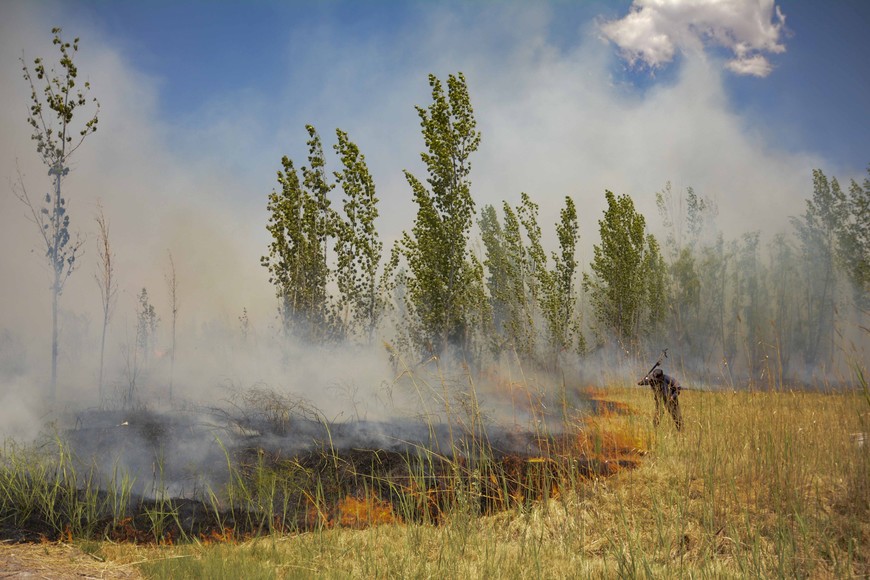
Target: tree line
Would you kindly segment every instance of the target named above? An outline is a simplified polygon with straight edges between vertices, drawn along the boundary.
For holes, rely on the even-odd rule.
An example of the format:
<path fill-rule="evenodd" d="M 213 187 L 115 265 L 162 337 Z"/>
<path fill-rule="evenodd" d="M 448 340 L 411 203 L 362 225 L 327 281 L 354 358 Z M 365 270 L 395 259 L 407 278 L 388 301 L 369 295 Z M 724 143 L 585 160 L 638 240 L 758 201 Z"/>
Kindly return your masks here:
<path fill-rule="evenodd" d="M 443 81 L 430 74 L 431 103 L 417 108 L 424 148 L 420 156 L 427 170 L 424 178 L 404 172 L 417 211 L 413 223 L 385 258 L 374 222 L 378 215 L 376 189 L 363 156 L 344 131 L 337 130 L 335 149 L 343 166 L 328 180 L 320 137 L 309 125 L 309 161 L 298 174 L 286 156 L 277 177 L 281 188 L 269 196 L 271 247 L 262 259 L 281 303 L 280 316 L 287 334 L 307 341 L 354 340 L 371 343 L 379 330 L 392 347 L 418 361 L 448 353 L 474 365 L 506 357 L 552 369 L 612 345 L 629 354 L 645 352 L 665 343 L 681 355 L 681 363 L 699 374 L 773 382 L 810 371 L 831 370 L 848 343 L 847 328 L 857 317 L 858 339 L 866 339 L 870 242 L 870 180 L 852 181 L 847 192 L 820 170 L 813 171 L 813 193 L 802 214 L 791 218 L 794 232 L 778 234 L 763 247 L 760 231 L 748 232 L 730 241 L 718 227 L 716 201 L 689 189 L 676 193 L 668 183 L 656 196 L 663 234 L 660 243 L 629 195 L 604 192 L 606 203 L 591 261 L 583 271 L 575 256 L 580 236 L 574 199 L 567 195 L 554 228 L 558 248 L 544 250 L 537 204 L 524 192 L 518 204 L 485 205 L 478 211 L 471 190 L 471 158 L 481 142 L 466 80 L 461 72 Z M 342 194 L 343 212 L 332 209 L 329 194 L 336 187 Z M 483 254 L 472 251 L 479 240 Z"/>
<path fill-rule="evenodd" d="M 403 172 L 417 209 L 414 221 L 387 253 L 378 233 L 379 199 L 363 153 L 346 132 L 336 128 L 333 148 L 341 166 L 329 172 L 321 136 L 308 124 L 308 162 L 299 167 L 286 155 L 277 174 L 278 187 L 267 196 L 269 246 L 261 261 L 277 294 L 281 334 L 311 344 L 384 341 L 391 353 L 416 361 L 449 355 L 474 366 L 509 359 L 554 370 L 564 364 L 582 364 L 592 353 L 617 351 L 633 356 L 668 344 L 696 374 L 774 383 L 811 371 L 830 371 L 838 360 L 861 357 L 860 342 L 867 339 L 870 302 L 870 178 L 845 189 L 818 169 L 812 172 L 813 192 L 801 214 L 791 218 L 793 232 L 777 234 L 765 245 L 758 230 L 729 240 L 717 225 L 717 202 L 690 189 L 675 193 L 669 183 L 655 195 L 663 234 L 658 240 L 630 196 L 607 192 L 592 260 L 584 270 L 575 253 L 580 239 L 575 201 L 568 195 L 553 227 L 557 246 L 548 252 L 543 245 L 538 205 L 523 191 L 518 204 L 485 205 L 478 210 L 472 194 L 471 161 L 481 142 L 465 75 L 459 73 L 442 80 L 430 74 L 431 103 L 418 107 L 426 175 Z M 53 189 L 41 200 L 29 196 L 20 174 L 15 191 L 43 238 L 52 284 L 51 400 L 57 391 L 58 305 L 66 280 L 75 271 L 83 242 L 73 234 L 62 186 L 69 172 L 69 158 L 98 127 L 99 101 L 88 97 L 89 83 L 78 86 L 75 59 L 79 39 L 67 43 L 55 27 L 53 41 L 61 53 L 57 69 L 35 58 L 32 69 L 22 58 L 23 75 L 31 91 L 30 124 L 38 153 L 48 169 Z M 127 397 L 131 402 L 160 320 L 144 287 L 138 296 L 136 336 L 127 347 Z M 97 213 L 99 266 L 95 278 L 100 290 L 103 317 L 99 382 L 102 401 L 105 338 L 117 291 L 108 222 L 100 206 Z M 170 253 L 166 281 L 170 298 L 172 343 L 169 391 L 172 396 L 178 302 L 176 268 Z M 72 122 L 87 105 L 92 107 L 78 126 Z M 239 319 L 246 337 L 249 326 L 246 309 Z"/>

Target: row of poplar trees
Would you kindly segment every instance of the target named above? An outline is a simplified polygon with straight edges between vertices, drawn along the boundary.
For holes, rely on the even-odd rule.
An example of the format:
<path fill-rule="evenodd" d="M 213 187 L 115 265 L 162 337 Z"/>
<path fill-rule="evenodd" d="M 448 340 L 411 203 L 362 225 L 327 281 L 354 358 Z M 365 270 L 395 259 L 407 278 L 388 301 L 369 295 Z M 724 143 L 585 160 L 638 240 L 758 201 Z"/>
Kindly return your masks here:
<path fill-rule="evenodd" d="M 504 201 L 500 211 L 488 204 L 478 213 L 471 191 L 471 158 L 481 141 L 464 75 L 460 73 L 443 81 L 430 74 L 431 102 L 428 107 L 417 107 L 425 148 L 421 155 L 427 174 L 422 178 L 404 171 L 418 210 L 413 225 L 385 255 L 375 227 L 379 201 L 364 157 L 345 132 L 337 129 L 334 149 L 342 164 L 341 170 L 327 173 L 322 142 L 314 127 L 308 126 L 308 164 L 297 170 L 292 160 L 284 156 L 278 176 L 279 189 L 269 194 L 269 228 L 272 238 L 268 254 L 261 259 L 277 292 L 283 331 L 308 343 L 353 340 L 368 342 L 386 335 L 394 349 L 423 359 L 448 353 L 473 363 L 507 354 L 548 366 L 587 350 L 586 332 L 592 332 L 598 344 L 610 337 L 630 345 L 659 328 L 665 312 L 665 270 L 657 241 L 646 232 L 645 218 L 636 211 L 630 197 L 606 192 L 608 207 L 601 222 L 601 244 L 596 246 L 590 273 L 580 274 L 576 254 L 579 235 L 575 202 L 567 196 L 555 229 L 559 248 L 548 255 L 543 246 L 537 206 L 525 192 L 517 208 Z M 585 331 L 579 302 L 581 281 L 596 314 Z M 342 192 L 342 212 L 333 208 L 330 193 L 337 188 Z M 484 248 L 480 256 L 472 237 L 476 225 Z"/>
<path fill-rule="evenodd" d="M 537 204 L 523 192 L 519 204 L 484 205 L 478 213 L 471 191 L 471 158 L 481 141 L 464 75 L 449 75 L 445 83 L 430 74 L 431 104 L 417 108 L 425 148 L 421 154 L 426 176 L 404 171 L 417 211 L 413 224 L 386 255 L 375 226 L 379 201 L 364 157 L 346 133 L 337 129 L 334 148 L 342 169 L 328 173 L 321 139 L 314 127 L 308 126 L 308 163 L 297 171 L 293 161 L 284 156 L 278 178 L 280 188 L 269 195 L 271 245 L 262 260 L 277 291 L 284 333 L 309 343 L 355 340 L 366 343 L 386 338 L 390 347 L 416 361 L 449 354 L 474 364 L 506 357 L 551 369 L 610 344 L 631 355 L 666 344 L 697 372 L 732 377 L 735 368 L 755 379 L 787 376 L 790 369 L 831 366 L 837 355 L 838 321 L 855 312 L 866 314 L 868 303 L 868 205 L 870 182 L 852 184 L 847 194 L 819 171 L 814 172 L 814 194 L 803 216 L 793 218 L 795 236 L 779 234 L 769 244 L 765 260 L 759 231 L 728 242 L 717 226 L 716 202 L 692 191 L 673 192 L 668 184 L 656 197 L 665 234 L 662 247 L 629 196 L 605 192 L 607 207 L 599 224 L 600 238 L 587 271 L 581 271 L 575 254 L 579 238 L 576 206 L 567 196 L 554 229 L 558 248 L 548 253 L 543 246 Z M 332 206 L 333 189 L 341 190 L 341 211 Z"/>
<path fill-rule="evenodd" d="M 688 364 L 699 371 L 717 369 L 720 375 L 732 379 L 735 367 L 761 385 L 780 386 L 783 380 L 795 377 L 811 380 L 814 375 L 847 370 L 866 357 L 870 295 L 870 179 L 852 181 L 845 192 L 835 178 L 830 179 L 820 170 L 813 170 L 813 196 L 806 200 L 802 214 L 791 217 L 792 234 L 778 233 L 764 244 L 760 231 L 744 233 L 739 239 L 727 240 L 716 225 L 718 210 L 714 200 L 698 195 L 689 187 L 684 194 L 672 191 L 669 185 L 656 196 L 665 231 L 665 260 L 668 266 L 669 302 L 667 340 L 681 350 Z"/>

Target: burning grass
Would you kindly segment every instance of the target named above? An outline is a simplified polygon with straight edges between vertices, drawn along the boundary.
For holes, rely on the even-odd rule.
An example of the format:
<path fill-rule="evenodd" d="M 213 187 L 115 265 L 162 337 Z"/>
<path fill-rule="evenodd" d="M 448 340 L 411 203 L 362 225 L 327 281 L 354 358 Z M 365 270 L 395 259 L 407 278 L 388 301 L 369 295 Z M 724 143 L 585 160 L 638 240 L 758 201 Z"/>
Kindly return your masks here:
<path fill-rule="evenodd" d="M 103 544 L 101 556 L 118 563 L 141 562 L 141 570 L 151 577 L 249 577 L 278 578 L 316 575 L 330 577 L 650 577 L 700 576 L 721 578 L 766 577 L 865 577 L 870 571 L 870 493 L 870 453 L 850 436 L 870 428 L 870 406 L 856 393 L 768 393 L 687 391 L 682 394 L 686 423 L 682 434 L 665 422 L 656 430 L 651 426 L 652 400 L 646 389 L 612 389 L 609 395 L 638 413 L 596 418 L 599 429 L 620 435 L 599 435 L 600 449 L 638 449 L 637 469 L 618 470 L 610 477 L 590 475 L 569 486 L 546 492 L 541 500 L 515 502 L 507 509 L 482 514 L 479 504 L 457 502 L 435 525 L 411 520 L 356 529 L 324 526 L 307 533 L 270 535 L 241 543 L 160 547 Z M 549 456 L 527 457 L 531 478 L 551 472 L 560 457 L 555 446 Z M 574 432 L 575 436 L 594 450 L 596 437 Z"/>
<path fill-rule="evenodd" d="M 220 457 L 211 452 L 201 458 L 209 477 L 188 478 L 188 457 L 176 457 L 167 451 L 177 439 L 202 440 L 202 416 L 182 415 L 163 416 L 146 410 L 89 412 L 72 431 L 38 447 L 5 446 L 0 465 L 0 538 L 14 542 L 79 539 L 172 545 L 181 542 L 238 541 L 266 534 L 302 532 L 337 527 L 357 528 L 396 523 L 439 524 L 458 509 L 481 515 L 532 505 L 559 496 L 590 479 L 608 476 L 636 465 L 643 448 L 636 434 L 617 432 L 596 421 L 576 422 L 555 433 L 465 424 L 428 423 L 414 428 L 409 424 L 381 424 L 369 422 L 327 423 L 302 406 L 259 390 L 247 395 L 244 412 L 223 416 L 231 427 L 213 435 Z M 186 484 L 191 492 L 185 496 L 172 495 Z M 138 464 L 138 478 L 129 470 Z"/>
<path fill-rule="evenodd" d="M 319 450 L 313 455 L 284 455 L 257 445 L 233 457 L 236 476 L 232 510 L 227 495 L 215 499 L 227 524 L 235 513 L 234 526 L 214 527 L 214 534 L 175 546 L 97 542 L 100 557 L 119 565 L 136 561 L 145 574 L 156 577 L 294 577 L 301 574 L 334 577 L 386 576 L 465 577 L 667 577 L 692 575 L 718 577 L 861 577 L 870 574 L 870 450 L 853 434 L 870 432 L 870 408 L 859 392 L 683 392 L 682 401 L 686 422 L 682 434 L 665 422 L 656 430 L 651 426 L 652 400 L 647 389 L 613 388 L 608 393 L 620 411 L 578 422 L 573 430 L 535 439 L 536 453 L 500 453 L 497 445 L 473 447 L 457 439 L 454 454 L 425 452 L 414 446 L 404 450 Z M 273 488 L 282 489 L 282 477 L 296 485 L 308 481 L 307 493 L 285 511 L 282 502 L 270 512 L 268 499 Z"/>

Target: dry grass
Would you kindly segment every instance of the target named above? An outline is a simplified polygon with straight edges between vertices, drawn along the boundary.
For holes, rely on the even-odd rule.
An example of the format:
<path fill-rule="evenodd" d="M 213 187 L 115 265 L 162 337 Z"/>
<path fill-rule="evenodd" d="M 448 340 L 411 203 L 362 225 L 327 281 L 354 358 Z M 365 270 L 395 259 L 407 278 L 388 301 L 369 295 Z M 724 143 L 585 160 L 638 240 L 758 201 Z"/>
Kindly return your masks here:
<path fill-rule="evenodd" d="M 638 468 L 622 470 L 612 477 L 587 480 L 547 501 L 485 517 L 457 509 L 440 525 L 386 524 L 359 530 L 341 527 L 303 534 L 267 537 L 244 543 L 151 548 L 101 544 L 100 556 L 118 565 L 137 562 L 144 574 L 157 577 L 216 577 L 277 578 L 315 575 L 329 577 L 544 577 L 671 577 L 680 576 L 735 577 L 866 577 L 870 572 L 870 445 L 859 446 L 855 433 L 866 433 L 870 427 L 870 407 L 860 394 L 684 392 L 682 402 L 686 425 L 680 435 L 665 421 L 657 431 L 651 427 L 652 399 L 647 390 L 614 388 L 598 394 L 638 410 L 637 414 L 614 413 L 585 425 L 580 441 L 601 454 L 632 449 L 646 453 Z"/>
<path fill-rule="evenodd" d="M 14 578 L 27 577 L 59 579 L 100 578 L 127 579 L 137 579 L 142 577 L 136 562 L 108 561 L 96 553 L 100 547 L 92 542 L 79 546 L 56 542 L 14 544 L 5 542 L 0 544 L 0 578 Z"/>

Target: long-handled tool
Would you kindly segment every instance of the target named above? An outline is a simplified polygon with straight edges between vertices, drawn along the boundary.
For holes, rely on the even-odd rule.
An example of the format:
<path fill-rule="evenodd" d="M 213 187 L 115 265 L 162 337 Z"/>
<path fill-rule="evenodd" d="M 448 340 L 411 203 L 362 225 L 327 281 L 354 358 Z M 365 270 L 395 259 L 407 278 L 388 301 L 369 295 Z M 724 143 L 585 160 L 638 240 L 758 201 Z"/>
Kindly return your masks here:
<path fill-rule="evenodd" d="M 644 377 L 641 381 L 645 380 L 651 375 L 654 370 L 660 366 L 665 358 L 668 358 L 667 352 L 668 350 L 666 347 L 662 352 L 659 358 L 653 366 Z"/>

